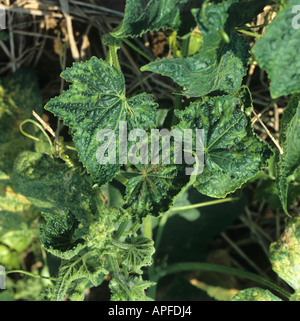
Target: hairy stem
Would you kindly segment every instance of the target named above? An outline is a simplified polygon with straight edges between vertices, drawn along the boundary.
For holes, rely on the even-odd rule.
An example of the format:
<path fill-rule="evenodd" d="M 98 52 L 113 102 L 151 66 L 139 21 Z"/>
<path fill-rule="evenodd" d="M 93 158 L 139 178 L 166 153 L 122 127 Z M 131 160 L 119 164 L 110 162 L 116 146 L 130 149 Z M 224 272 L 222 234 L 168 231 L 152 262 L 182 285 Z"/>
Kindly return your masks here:
<path fill-rule="evenodd" d="M 119 62 L 117 55 L 117 51 L 119 48 L 118 46 L 114 45 L 110 45 L 106 60 L 110 65 L 114 67 L 119 71 L 121 72 L 121 70 Z"/>

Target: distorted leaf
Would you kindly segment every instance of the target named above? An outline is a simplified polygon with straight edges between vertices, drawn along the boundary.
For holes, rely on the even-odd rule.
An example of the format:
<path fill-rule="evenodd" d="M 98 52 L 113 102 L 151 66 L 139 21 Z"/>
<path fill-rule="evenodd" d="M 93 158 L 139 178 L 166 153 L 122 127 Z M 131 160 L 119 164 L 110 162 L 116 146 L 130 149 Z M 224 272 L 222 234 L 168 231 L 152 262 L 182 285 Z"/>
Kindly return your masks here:
<path fill-rule="evenodd" d="M 277 151 L 276 177 L 278 192 L 284 211 L 288 214 L 288 198 L 289 184 L 290 186 L 289 178 L 300 166 L 300 151 L 299 147 L 300 141 L 300 96 L 298 95 L 293 96 L 284 112 L 281 122 L 280 137 L 279 141 L 285 153 L 281 154 Z"/>
<path fill-rule="evenodd" d="M 203 172 L 197 176 L 194 185 L 200 192 L 211 197 L 221 198 L 241 187 L 248 180 L 255 175 L 265 166 L 268 159 L 272 153 L 268 146 L 255 135 L 253 131 L 251 120 L 245 112 L 250 106 L 246 105 L 245 100 L 242 95 L 238 97 L 228 96 L 222 96 L 195 101 L 183 111 L 176 112 L 180 120 L 177 128 L 184 129 L 204 129 L 204 139 L 203 146 L 205 162 Z"/>
<path fill-rule="evenodd" d="M 130 98 L 126 98 L 125 93 L 125 82 L 123 74 L 103 60 L 92 57 L 88 62 L 74 63 L 72 67 L 65 70 L 61 75 L 66 80 L 73 83 L 70 87 L 59 96 L 52 99 L 46 104 L 45 108 L 61 118 L 70 129 L 81 161 L 93 178 L 94 182 L 102 185 L 112 180 L 115 174 L 120 168 L 122 162 L 119 162 L 119 150 L 120 136 L 127 135 L 127 131 L 137 128 L 146 130 L 156 125 L 156 110 L 157 104 L 153 102 L 152 96 L 148 94 L 142 93 Z M 102 139 L 112 148 L 113 154 L 110 159 L 105 158 L 104 153 L 98 155 L 99 151 L 99 147 L 103 144 Z M 127 128 L 120 133 L 120 121 L 126 122 Z M 102 129 L 110 133 L 107 141 L 100 132 Z"/>
<path fill-rule="evenodd" d="M 298 16 L 293 12 L 293 8 L 300 3 L 296 0 L 290 0 L 284 7 L 284 9 L 277 13 L 276 17 L 266 28 L 264 36 L 257 40 L 253 47 L 252 51 L 259 64 L 260 67 L 266 70 L 271 81 L 270 88 L 271 95 L 274 99 L 284 95 L 295 93 L 300 91 L 300 54 L 299 49 L 300 29 L 295 27 L 293 22 Z"/>

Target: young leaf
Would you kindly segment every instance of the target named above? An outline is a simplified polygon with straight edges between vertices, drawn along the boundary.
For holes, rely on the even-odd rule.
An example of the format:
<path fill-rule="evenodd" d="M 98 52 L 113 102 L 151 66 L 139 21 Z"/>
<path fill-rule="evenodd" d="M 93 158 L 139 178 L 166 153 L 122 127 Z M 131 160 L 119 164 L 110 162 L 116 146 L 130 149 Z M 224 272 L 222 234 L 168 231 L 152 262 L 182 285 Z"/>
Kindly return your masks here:
<path fill-rule="evenodd" d="M 41 225 L 40 230 L 40 239 L 45 249 L 52 254 L 63 259 L 70 259 L 79 253 L 86 245 L 83 238 L 76 236 L 76 231 L 79 225 L 79 221 L 70 213 L 66 215 L 57 215 L 46 213 L 42 213 L 42 214 L 46 221 L 46 223 Z"/>
<path fill-rule="evenodd" d="M 287 205 L 288 200 L 289 176 L 293 174 L 300 166 L 300 151 L 299 147 L 300 141 L 300 95 L 294 95 L 291 99 L 285 111 L 281 122 L 280 137 L 279 141 L 284 151 L 284 154 L 277 153 L 277 161 L 276 168 L 277 172 L 276 177 L 278 191 L 279 195 L 284 211 L 288 214 L 288 210 Z"/>
<path fill-rule="evenodd" d="M 244 290 L 237 292 L 239 293 L 235 295 L 231 301 L 282 301 L 282 300 L 270 292 L 270 291 L 259 288 L 249 288 Z"/>
<path fill-rule="evenodd" d="M 122 22 L 111 34 L 115 37 L 119 38 L 126 37 L 138 37 L 148 31 L 155 31 L 164 28 L 176 30 L 181 26 L 183 19 L 191 27 L 191 19 L 187 20 L 185 16 L 190 16 L 190 12 L 189 12 L 191 0 L 127 0 L 126 3 L 124 18 Z M 200 0 L 200 5 L 203 3 Z"/>
<path fill-rule="evenodd" d="M 120 248 L 124 248 L 121 252 L 122 262 L 128 269 L 130 271 L 137 273 L 142 274 L 141 267 L 148 266 L 152 264 L 152 256 L 155 251 L 154 242 L 151 240 L 141 236 L 136 236 L 138 237 L 133 237 L 126 240 L 126 243 L 118 245 Z"/>
<path fill-rule="evenodd" d="M 144 93 L 135 96 L 128 99 L 125 96 L 125 82 L 123 74 L 103 60 L 92 57 L 88 62 L 74 63 L 72 68 L 68 68 L 60 75 L 66 80 L 73 83 L 68 90 L 63 92 L 61 96 L 51 99 L 44 108 L 61 118 L 70 129 L 73 135 L 73 139 L 81 161 L 91 175 L 95 183 L 102 185 L 111 180 L 120 168 L 119 155 L 119 135 L 120 121 L 126 121 L 128 130 L 135 128 L 147 129 L 155 126 L 156 118 L 156 110 L 157 104 L 152 101 L 152 96 Z M 110 134 L 109 141 L 106 141 L 107 146 L 113 144 L 113 152 L 114 156 L 107 163 L 103 154 L 97 155 L 99 147 L 103 144 L 102 139 L 105 140 L 99 132 L 101 129 L 108 130 Z"/>
<path fill-rule="evenodd" d="M 151 299 L 145 294 L 145 290 L 150 287 L 154 285 L 154 283 L 149 281 L 143 280 L 141 276 L 131 276 L 125 277 L 123 274 L 113 278 L 110 282 L 109 287 L 112 293 L 111 301 L 151 301 Z"/>
<path fill-rule="evenodd" d="M 58 279 L 55 286 L 55 291 L 54 295 L 55 301 L 61 301 L 68 293 L 72 295 L 74 288 L 72 282 L 79 282 L 77 285 L 78 287 L 80 284 L 82 296 L 83 296 L 83 292 L 87 283 L 91 282 L 93 286 L 99 285 L 99 280 L 103 274 L 108 274 L 108 271 L 104 267 L 104 263 L 98 255 L 92 251 L 84 254 L 76 256 L 70 260 L 64 260 L 60 267 Z"/>
<path fill-rule="evenodd" d="M 252 51 L 260 66 L 266 70 L 271 81 L 270 88 L 271 95 L 274 99 L 284 95 L 295 93 L 300 91 L 300 54 L 299 50 L 300 42 L 300 29 L 294 26 L 296 22 L 293 21 L 297 18 L 296 13 L 293 13 L 293 8 L 300 3 L 296 0 L 292 0 L 287 3 L 282 11 L 278 13 L 276 18 L 266 28 L 266 32 L 264 36 L 256 41 Z"/>
<path fill-rule="evenodd" d="M 197 176 L 194 185 L 200 193 L 207 195 L 211 197 L 222 198 L 239 188 L 252 177 L 258 173 L 266 164 L 267 159 L 271 156 L 272 153 L 269 147 L 254 134 L 250 117 L 245 112 L 250 106 L 245 104 L 244 93 L 238 97 L 228 96 L 222 96 L 211 98 L 207 98 L 191 103 L 191 105 L 183 111 L 175 111 L 180 120 L 181 120 L 177 127 L 182 130 L 185 129 L 204 129 L 204 151 L 205 163 L 203 172 Z"/>
<path fill-rule="evenodd" d="M 94 217 L 89 226 L 89 232 L 85 238 L 88 246 L 92 248 L 97 249 L 99 253 L 109 247 L 112 247 L 112 240 L 114 232 L 115 232 L 120 224 L 130 219 L 128 215 L 123 214 L 118 208 L 109 207 L 109 208 L 102 209 L 100 214 Z"/>
<path fill-rule="evenodd" d="M 125 207 L 132 213 L 141 220 L 149 214 L 155 216 L 159 216 L 168 210 L 173 203 L 173 199 L 188 182 L 189 176 L 186 176 L 183 167 L 176 165 L 137 165 L 138 172 L 132 173 L 132 177 L 128 181 L 126 186 Z"/>

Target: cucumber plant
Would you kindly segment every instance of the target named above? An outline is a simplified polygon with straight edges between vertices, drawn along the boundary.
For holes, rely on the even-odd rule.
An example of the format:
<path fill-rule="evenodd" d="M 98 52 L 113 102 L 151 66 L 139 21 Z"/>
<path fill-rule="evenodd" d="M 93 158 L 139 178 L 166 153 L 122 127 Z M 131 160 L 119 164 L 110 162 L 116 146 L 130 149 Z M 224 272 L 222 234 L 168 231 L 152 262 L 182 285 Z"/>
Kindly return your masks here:
<path fill-rule="evenodd" d="M 87 61 L 75 63 L 61 73 L 61 77 L 71 84 L 69 88 L 50 100 L 44 107 L 68 125 L 74 145 L 70 146 L 57 137 L 49 141 L 48 151 L 26 150 L 17 155 L 11 176 L 14 189 L 28 199 L 42 214 L 43 222 L 40 226 L 39 238 L 45 250 L 61 259 L 58 277 L 50 288 L 42 293 L 41 298 L 46 300 L 63 300 L 66 294 L 70 300 L 83 300 L 86 289 L 101 284 L 105 278 L 110 277 L 111 300 L 149 300 L 155 298 L 155 284 L 163 275 L 189 269 L 215 270 L 255 279 L 253 275 L 241 271 L 197 263 L 180 264 L 161 270 L 153 268 L 154 243 L 152 239 L 151 217 L 156 217 L 165 220 L 174 203 L 191 187 L 208 196 L 226 201 L 228 195 L 240 189 L 266 167 L 269 159 L 275 155 L 278 192 L 284 211 L 290 216 L 288 205 L 288 187 L 299 179 L 300 153 L 299 149 L 300 133 L 299 113 L 300 109 L 299 84 L 300 60 L 297 56 L 300 30 L 292 28 L 292 7 L 297 1 L 290 0 L 266 29 L 266 33 L 254 45 L 253 49 L 240 31 L 258 15 L 269 2 L 260 0 L 245 1 L 143 0 L 127 0 L 123 22 L 103 40 L 109 49 L 106 59 L 94 57 Z M 179 156 L 173 145 L 168 156 L 174 161 L 162 163 L 161 159 L 151 164 L 148 153 L 145 162 L 143 138 L 151 144 L 154 140 L 152 133 L 158 130 L 157 118 L 159 106 L 151 93 L 141 92 L 129 96 L 126 91 L 126 82 L 117 55 L 123 41 L 150 61 L 140 69 L 144 72 L 153 72 L 172 79 L 177 85 L 174 107 L 170 108 L 163 124 L 165 129 L 182 134 L 186 131 L 201 129 L 203 134 L 202 147 L 204 166 L 194 156 L 193 171 L 187 176 L 185 166 L 173 160 L 186 155 L 184 150 Z M 282 119 L 280 138 L 283 154 L 273 148 L 254 133 L 251 117 L 253 106 L 251 92 L 242 82 L 248 70 L 251 54 L 267 72 L 271 81 L 271 94 L 273 99 L 285 95 L 293 95 Z M 147 31 L 171 29 L 174 44 L 180 40 L 182 45 L 174 45 L 174 56 L 155 61 L 128 39 L 142 36 Z M 270 255 L 276 267 L 286 259 L 277 246 L 272 246 Z M 299 254 L 290 243 L 284 251 L 290 251 L 295 260 L 284 268 L 296 269 Z M 288 298 L 290 294 L 276 285 L 256 277 L 258 281 Z M 283 238 L 299 241 L 299 224 L 290 223 L 291 235 Z M 236 300 L 252 297 L 257 289 L 236 295 Z M 193 142 L 189 150 L 192 155 L 197 145 Z M 198 30 L 197 42 L 193 37 L 193 30 Z M 119 190 L 114 187 L 113 182 L 118 182 Z M 98 132 L 107 134 L 105 140 Z M 268 292 L 265 297 L 276 298 Z M 296 270 L 294 279 L 300 280 Z M 137 161 L 129 163 L 129 158 Z M 148 267 L 148 277 L 144 276 Z M 193 50 L 188 50 L 191 43 Z"/>

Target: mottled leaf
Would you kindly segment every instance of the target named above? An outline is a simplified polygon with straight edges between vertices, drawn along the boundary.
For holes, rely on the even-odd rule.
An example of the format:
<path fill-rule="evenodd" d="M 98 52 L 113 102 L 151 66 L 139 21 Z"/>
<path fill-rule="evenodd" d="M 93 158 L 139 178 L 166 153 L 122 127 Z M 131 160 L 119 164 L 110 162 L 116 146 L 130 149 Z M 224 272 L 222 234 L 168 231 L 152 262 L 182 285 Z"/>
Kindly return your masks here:
<path fill-rule="evenodd" d="M 167 164 L 157 165 L 137 165 L 137 172 L 132 173 L 126 185 L 125 207 L 133 214 L 140 219 L 142 219 L 148 215 L 159 216 L 168 210 L 172 205 L 175 197 L 188 182 L 190 177 L 186 175 L 183 167 L 174 164 L 166 165 Z"/>
<path fill-rule="evenodd" d="M 277 153 L 276 177 L 278 192 L 284 211 L 288 214 L 288 207 L 287 209 L 288 201 L 289 178 L 300 166 L 300 151 L 299 147 L 300 141 L 300 96 L 295 94 L 291 99 L 287 107 L 284 112 L 281 122 L 280 137 L 279 141 L 285 153 L 281 154 Z"/>
<path fill-rule="evenodd" d="M 89 233 L 85 237 L 87 245 L 91 248 L 95 248 L 100 252 L 104 250 L 109 247 L 112 247 L 112 243 L 111 241 L 113 237 L 114 233 L 118 228 L 119 225 L 125 221 L 129 221 L 129 216 L 121 212 L 119 208 L 110 207 L 108 208 L 102 209 L 100 213 L 96 216 L 93 219 L 90 223 L 89 229 Z"/>
<path fill-rule="evenodd" d="M 234 93 L 238 91 L 241 85 L 242 80 L 246 73 L 248 60 L 249 56 L 248 51 L 248 43 L 236 35 L 232 35 L 230 43 L 223 46 L 218 50 L 209 47 L 204 44 L 198 53 L 191 57 L 185 58 L 166 58 L 149 63 L 141 68 L 142 71 L 151 71 L 166 76 L 170 77 L 178 84 L 186 89 L 179 93 L 194 97 L 198 97 L 206 95 L 211 92 L 220 91 L 226 93 Z"/>
<path fill-rule="evenodd" d="M 259 288 L 249 288 L 238 292 L 231 301 L 282 301 L 282 300 L 270 292 L 270 291 Z"/>
<path fill-rule="evenodd" d="M 249 46 L 246 41 L 234 33 L 234 28 L 251 21 L 263 8 L 267 1 L 262 1 L 240 2 L 233 0 L 229 0 L 218 3 L 211 2 L 205 3 L 201 9 L 193 9 L 192 12 L 203 37 L 203 44 L 200 50 L 193 57 L 183 58 L 167 58 L 152 62 L 141 68 L 142 71 L 151 71 L 166 76 L 170 77 L 178 84 L 184 88 L 183 94 L 194 97 L 200 97 L 212 92 L 220 92 L 232 94 L 238 91 L 241 85 L 243 78 L 246 74 L 249 56 Z"/>
<path fill-rule="evenodd" d="M 55 215 L 47 213 L 42 213 L 42 214 L 46 221 L 46 223 L 42 224 L 40 228 L 40 239 L 45 249 L 52 254 L 63 259 L 70 259 L 79 253 L 86 245 L 84 243 L 84 239 L 79 237 L 75 233 L 79 226 L 79 222 L 74 215 L 70 213 L 63 215 Z"/>
<path fill-rule="evenodd" d="M 35 232 L 22 216 L 20 213 L 5 211 L 0 211 L 0 243 L 4 244 L 10 248 L 10 249 L 21 253 L 29 247 L 35 237 L 37 236 Z M 21 213 L 24 215 L 25 213 Z"/>
<path fill-rule="evenodd" d="M 266 70 L 271 81 L 270 90 L 272 98 L 277 98 L 284 95 L 300 92 L 300 29 L 292 26 L 297 20 L 296 12 L 293 12 L 293 7 L 300 4 L 298 0 L 290 0 L 285 6 L 283 10 L 279 12 L 274 20 L 266 28 L 265 36 L 257 40 L 252 50 L 261 68 Z"/>
<path fill-rule="evenodd" d="M 80 296 L 83 297 L 85 286 L 88 282 L 91 282 L 93 286 L 99 285 L 99 277 L 108 273 L 108 272 L 103 266 L 104 263 L 98 255 L 91 251 L 84 254 L 76 256 L 70 260 L 64 260 L 60 267 L 58 279 L 55 285 L 54 296 L 54 301 L 61 301 L 68 293 L 70 290 L 70 294 L 74 293 L 73 287 L 75 281 L 77 286 L 82 290 L 76 293 L 76 297 Z"/>
<path fill-rule="evenodd" d="M 149 281 L 143 280 L 141 276 L 130 276 L 126 277 L 122 275 L 117 276 L 119 277 L 114 277 L 110 282 L 109 286 L 112 294 L 111 297 L 111 301 L 151 301 L 151 299 L 146 295 L 145 290 L 150 287 L 154 285 L 154 283 Z"/>
<path fill-rule="evenodd" d="M 198 97 L 206 95 L 211 92 L 218 91 L 226 93 L 235 93 L 239 88 L 246 71 L 249 56 L 248 51 L 248 44 L 241 38 L 233 34 L 232 30 L 227 31 L 232 39 L 226 44 L 223 38 L 222 30 L 224 31 L 226 22 L 229 17 L 228 10 L 234 0 L 231 0 L 216 4 L 211 3 L 204 5 L 202 9 L 193 9 L 192 11 L 203 37 L 203 44 L 198 53 L 191 57 L 167 58 L 149 63 L 141 68 L 142 71 L 152 71 L 171 78 L 178 84 L 184 88 L 183 94 L 194 97 Z"/>
<path fill-rule="evenodd" d="M 202 4 L 203 1 L 179 0 L 127 0 L 126 3 L 124 18 L 120 25 L 111 33 L 115 37 L 119 38 L 126 37 L 137 37 L 148 31 L 153 31 L 165 28 L 175 30 L 182 28 L 182 23 L 183 21 L 191 26 L 192 19 L 186 20 L 187 16 L 191 19 L 190 11 L 191 3 L 198 7 Z"/>
<path fill-rule="evenodd" d="M 155 126 L 156 118 L 156 110 L 157 104 L 152 101 L 152 96 L 144 93 L 135 96 L 128 99 L 125 96 L 125 82 L 123 74 L 103 60 L 92 57 L 88 62 L 74 63 L 73 68 L 68 68 L 60 75 L 66 80 L 73 83 L 70 87 L 59 96 L 52 99 L 48 102 L 45 108 L 61 118 L 70 129 L 81 161 L 91 175 L 96 183 L 102 185 L 111 180 L 116 172 L 120 169 L 119 154 L 119 137 L 120 121 L 126 121 L 128 132 L 134 128 L 147 129 Z M 103 154 L 97 156 L 98 149 L 103 143 L 98 133 L 101 130 L 109 130 L 112 134 L 105 143 L 109 146 L 112 146 L 113 152 L 116 152 L 115 158 L 105 159 Z M 116 143 L 114 147 L 114 136 Z"/>
<path fill-rule="evenodd" d="M 83 175 L 77 170 L 71 171 L 66 164 L 48 155 L 28 151 L 20 154 L 15 162 L 12 178 L 15 190 L 25 196 L 41 211 L 48 212 L 59 215 L 63 215 L 71 211 L 79 220 L 83 221 L 87 220 L 87 216 L 91 214 L 95 214 L 96 208 L 94 197 L 96 192 L 92 189 L 92 185 L 88 176 Z"/>
<path fill-rule="evenodd" d="M 295 217 L 287 221 L 283 234 L 280 237 L 277 242 L 272 243 L 270 247 L 269 255 L 273 270 L 296 291 L 300 289 L 300 217 Z"/>
<path fill-rule="evenodd" d="M 19 253 L 23 252 L 31 243 L 38 232 L 32 227 L 33 222 L 39 215 L 30 202 L 24 196 L 19 194 L 14 191 L 9 181 L 2 175 L 2 180 L 0 176 L 0 242 L 8 247 L 12 250 L 16 251 Z"/>
<path fill-rule="evenodd" d="M 152 256 L 155 251 L 154 242 L 151 240 L 141 236 L 138 236 L 127 239 L 125 243 L 117 245 L 124 250 L 121 252 L 122 262 L 130 271 L 137 273 L 142 274 L 141 267 L 148 266 L 152 264 Z"/>
<path fill-rule="evenodd" d="M 203 145 L 205 162 L 203 172 L 197 176 L 194 185 L 200 193 L 213 197 L 221 198 L 241 187 L 246 182 L 260 171 L 266 164 L 267 159 L 271 156 L 272 153 L 269 147 L 254 134 L 250 117 L 246 115 L 250 107 L 244 103 L 248 103 L 243 94 L 238 97 L 228 96 L 221 96 L 213 98 L 207 98 L 194 102 L 183 111 L 179 111 L 176 113 L 180 120 L 181 120 L 177 127 L 181 129 L 204 129 L 204 141 Z"/>

